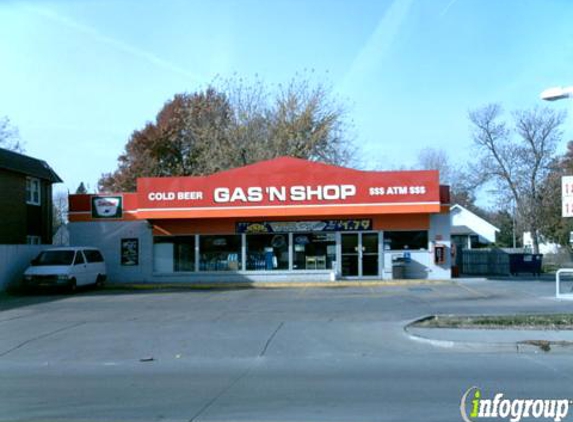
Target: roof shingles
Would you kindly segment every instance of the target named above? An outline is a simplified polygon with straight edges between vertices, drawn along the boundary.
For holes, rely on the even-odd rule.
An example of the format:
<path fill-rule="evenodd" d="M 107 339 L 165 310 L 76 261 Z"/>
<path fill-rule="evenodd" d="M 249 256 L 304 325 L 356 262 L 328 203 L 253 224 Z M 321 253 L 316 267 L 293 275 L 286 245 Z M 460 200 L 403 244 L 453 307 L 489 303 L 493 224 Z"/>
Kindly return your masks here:
<path fill-rule="evenodd" d="M 0 148 L 0 169 L 3 169 L 23 174 L 52 182 L 53 183 L 59 183 L 63 182 L 62 180 L 48 164 L 44 161 L 21 154 L 2 148 Z"/>

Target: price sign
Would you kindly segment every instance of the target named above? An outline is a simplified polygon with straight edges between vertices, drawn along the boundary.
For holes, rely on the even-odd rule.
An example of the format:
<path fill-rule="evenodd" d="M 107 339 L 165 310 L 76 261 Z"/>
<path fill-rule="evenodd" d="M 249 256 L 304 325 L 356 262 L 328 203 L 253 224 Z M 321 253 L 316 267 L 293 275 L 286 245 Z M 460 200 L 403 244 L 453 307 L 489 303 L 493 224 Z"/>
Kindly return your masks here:
<path fill-rule="evenodd" d="M 297 221 L 275 222 L 240 222 L 236 223 L 236 233 L 287 233 L 291 232 L 295 233 L 306 232 L 326 232 L 349 231 L 367 231 L 373 229 L 372 219 L 340 219 L 338 220 Z"/>
<path fill-rule="evenodd" d="M 573 176 L 562 176 L 562 217 L 573 217 Z"/>

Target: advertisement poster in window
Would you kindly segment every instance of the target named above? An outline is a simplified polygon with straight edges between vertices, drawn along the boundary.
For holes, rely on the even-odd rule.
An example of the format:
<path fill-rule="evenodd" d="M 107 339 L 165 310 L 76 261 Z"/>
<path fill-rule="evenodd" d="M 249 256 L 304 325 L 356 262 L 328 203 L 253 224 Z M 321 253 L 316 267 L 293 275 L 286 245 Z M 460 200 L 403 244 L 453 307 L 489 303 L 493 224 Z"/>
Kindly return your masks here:
<path fill-rule="evenodd" d="M 137 266 L 139 263 L 139 240 L 136 238 L 131 238 L 127 239 L 121 239 L 121 266 Z"/>

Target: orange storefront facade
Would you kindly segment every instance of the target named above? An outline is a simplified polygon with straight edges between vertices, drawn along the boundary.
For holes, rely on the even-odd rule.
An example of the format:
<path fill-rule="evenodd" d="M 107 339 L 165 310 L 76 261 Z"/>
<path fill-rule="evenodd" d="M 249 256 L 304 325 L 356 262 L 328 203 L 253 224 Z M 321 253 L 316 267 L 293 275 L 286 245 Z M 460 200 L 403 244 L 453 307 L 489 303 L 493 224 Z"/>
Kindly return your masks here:
<path fill-rule="evenodd" d="M 291 158 L 284 157 L 202 177 L 138 178 L 137 192 L 100 195 L 70 195 L 70 243 L 98 246 L 106 256 L 111 281 L 126 282 L 189 281 L 193 282 L 258 281 L 419 278 L 450 278 L 449 188 L 440 185 L 438 171 L 404 171 L 392 172 L 362 171 Z"/>

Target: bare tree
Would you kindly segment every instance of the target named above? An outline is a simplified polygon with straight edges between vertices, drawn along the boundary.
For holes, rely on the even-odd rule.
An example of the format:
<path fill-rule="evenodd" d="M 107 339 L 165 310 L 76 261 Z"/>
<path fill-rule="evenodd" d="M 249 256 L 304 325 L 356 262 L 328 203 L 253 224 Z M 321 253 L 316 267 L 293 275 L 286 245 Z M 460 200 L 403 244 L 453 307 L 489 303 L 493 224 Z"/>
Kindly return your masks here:
<path fill-rule="evenodd" d="M 440 148 L 434 148 L 428 147 L 419 151 L 417 158 L 417 167 L 421 169 L 430 170 L 438 170 L 440 173 L 440 182 L 446 184 L 452 184 L 454 177 L 455 179 L 454 170 L 451 165 L 449 157 L 446 151 Z"/>
<path fill-rule="evenodd" d="M 469 176 L 466 169 L 466 165 L 461 163 L 453 164 L 450 159 L 445 149 L 428 147 L 421 150 L 418 154 L 416 167 L 420 169 L 434 170 L 438 170 L 440 174 L 440 182 L 450 186 L 451 203 L 461 205 L 473 211 L 482 212 L 475 204 L 475 194 L 476 186 L 473 178 Z"/>
<path fill-rule="evenodd" d="M 469 118 L 473 128 L 472 137 L 477 150 L 477 160 L 473 167 L 474 174 L 479 176 L 480 182 L 494 181 L 498 195 L 508 201 L 513 200 L 522 223 L 531 232 L 533 243 L 533 252 L 538 253 L 539 249 L 540 221 L 543 215 L 543 207 L 542 184 L 549 173 L 557 144 L 562 134 L 561 128 L 566 114 L 546 108 L 535 108 L 531 110 L 521 110 L 513 113 L 513 126 L 509 126 L 502 118 L 502 107 L 496 103 L 469 112 Z"/>
<path fill-rule="evenodd" d="M 2 117 L 4 118 L 0 118 L 0 147 L 3 148 L 22 153 L 24 151 L 22 143 L 20 139 L 19 133 L 17 128 L 11 124 L 10 120 L 6 117 Z"/>
<path fill-rule="evenodd" d="M 235 152 L 229 155 L 235 160 L 230 166 L 235 167 L 284 155 L 340 165 L 356 165 L 356 149 L 351 134 L 351 127 L 347 119 L 347 112 L 342 102 L 333 96 L 331 88 L 322 82 L 312 82 L 308 74 L 297 75 L 287 83 L 272 90 L 259 79 L 250 84 L 236 78 L 225 80 L 221 88 L 226 95 L 232 110 L 232 120 L 229 130 L 229 137 L 232 141 L 231 149 Z"/>
<path fill-rule="evenodd" d="M 53 243 L 57 245 L 67 245 L 69 242 L 65 228 L 68 222 L 67 215 L 68 217 L 68 194 L 65 192 L 55 192 L 52 199 L 53 205 L 52 217 Z"/>
<path fill-rule="evenodd" d="M 307 79 L 293 79 L 289 84 L 281 89 L 271 108 L 270 125 L 270 137 L 272 150 L 276 151 L 276 155 L 286 155 L 341 165 L 350 165 L 355 155 L 355 148 L 348 136 L 348 129 L 345 118 L 346 111 L 343 105 L 332 97 L 327 87 L 321 84 L 311 85 Z"/>

